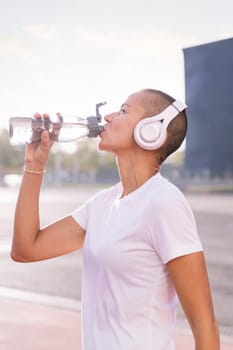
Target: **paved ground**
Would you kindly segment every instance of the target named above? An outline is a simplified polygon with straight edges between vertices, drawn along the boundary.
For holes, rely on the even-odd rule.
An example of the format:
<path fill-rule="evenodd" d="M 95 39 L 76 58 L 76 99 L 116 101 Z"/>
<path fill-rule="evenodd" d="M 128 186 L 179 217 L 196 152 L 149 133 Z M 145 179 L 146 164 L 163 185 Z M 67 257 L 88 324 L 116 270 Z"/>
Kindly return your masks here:
<path fill-rule="evenodd" d="M 81 269 L 82 263 L 80 251 L 58 258 L 47 261 L 30 264 L 18 264 L 11 261 L 9 257 L 9 248 L 11 237 L 13 214 L 17 192 L 13 190 L 0 189 L 0 260 L 0 350 L 14 350 L 71 349 L 79 350 L 80 340 L 79 322 Z M 223 350 L 233 350 L 233 268 L 233 256 L 232 252 L 233 240 L 233 196 L 216 196 L 200 195 L 187 197 L 195 213 L 201 238 L 205 249 L 207 262 L 213 294 L 216 313 L 220 326 L 221 333 L 223 337 Z M 78 191 L 70 189 L 66 190 L 44 190 L 41 197 L 41 206 L 42 210 L 41 223 L 45 224 L 73 210 L 82 202 L 93 193 L 93 190 L 82 189 Z M 178 308 L 178 327 L 176 335 L 177 349 L 193 349 L 182 310 Z"/>
<path fill-rule="evenodd" d="M 75 350 L 81 350 L 80 327 L 80 315 L 78 312 L 38 305 L 33 303 L 0 299 L 0 310 L 1 308 L 0 321 L 1 330 L 0 339 L 0 350 L 53 350 L 51 349 L 62 350 L 66 349 Z M 175 335 L 175 342 L 177 350 L 194 350 L 194 344 L 191 336 L 187 333 L 178 329 Z M 223 339 L 222 342 L 221 350 L 233 350 L 233 344 L 227 339 Z"/>

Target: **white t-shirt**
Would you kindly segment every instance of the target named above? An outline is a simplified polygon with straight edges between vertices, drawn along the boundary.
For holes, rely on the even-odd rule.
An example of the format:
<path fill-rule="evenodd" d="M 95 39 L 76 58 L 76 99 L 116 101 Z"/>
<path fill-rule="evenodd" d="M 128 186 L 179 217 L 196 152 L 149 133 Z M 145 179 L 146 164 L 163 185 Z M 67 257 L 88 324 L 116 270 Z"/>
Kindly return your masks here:
<path fill-rule="evenodd" d="M 177 299 L 175 290 L 166 268 L 166 263 L 173 258 L 202 250 L 202 246 L 198 236 L 194 218 L 189 206 L 180 190 L 157 173 L 139 188 L 127 196 L 120 198 L 122 191 L 121 184 L 100 192 L 88 201 L 80 208 L 72 213 L 73 217 L 86 231 L 83 253 L 82 312 L 82 337 L 83 345 L 82 350 L 174 350 L 173 338 Z"/>

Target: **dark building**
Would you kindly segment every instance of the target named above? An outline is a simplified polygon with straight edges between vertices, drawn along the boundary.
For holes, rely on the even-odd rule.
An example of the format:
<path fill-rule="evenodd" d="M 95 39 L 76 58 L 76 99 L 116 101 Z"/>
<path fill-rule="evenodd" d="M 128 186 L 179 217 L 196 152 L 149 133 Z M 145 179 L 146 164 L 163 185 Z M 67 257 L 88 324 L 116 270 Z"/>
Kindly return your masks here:
<path fill-rule="evenodd" d="M 192 175 L 196 175 L 225 176 L 233 174 L 233 38 L 219 41 L 184 49 L 185 69 L 185 79 L 186 101 L 188 105 L 189 125 L 186 142 L 185 169 Z"/>

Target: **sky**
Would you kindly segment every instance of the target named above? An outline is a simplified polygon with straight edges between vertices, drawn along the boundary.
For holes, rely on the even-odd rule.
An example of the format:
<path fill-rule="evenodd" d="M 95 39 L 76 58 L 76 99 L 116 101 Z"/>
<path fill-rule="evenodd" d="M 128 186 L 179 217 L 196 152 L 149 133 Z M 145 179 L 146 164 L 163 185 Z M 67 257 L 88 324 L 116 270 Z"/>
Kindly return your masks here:
<path fill-rule="evenodd" d="M 95 114 L 95 104 L 107 100 L 107 105 L 102 108 L 102 114 L 118 110 L 129 94 L 144 88 L 153 88 L 163 90 L 178 99 L 185 100 L 184 66 L 183 49 L 189 47 L 233 37 L 233 0 L 214 1 L 210 0 L 80 0 L 0 0 L 0 127 L 8 127 L 8 121 L 11 116 L 22 115 L 30 116 L 37 112 L 47 112 L 54 115 L 58 112 L 82 116 L 87 116 Z"/>

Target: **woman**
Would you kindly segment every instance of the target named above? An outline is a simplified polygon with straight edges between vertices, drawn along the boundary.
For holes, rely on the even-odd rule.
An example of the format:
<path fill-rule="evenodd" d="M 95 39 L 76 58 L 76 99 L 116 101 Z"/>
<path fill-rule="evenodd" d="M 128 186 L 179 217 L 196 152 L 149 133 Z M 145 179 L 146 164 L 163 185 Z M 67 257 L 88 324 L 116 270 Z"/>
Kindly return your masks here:
<path fill-rule="evenodd" d="M 12 258 L 17 261 L 36 261 L 62 255 L 83 247 L 84 266 L 82 288 L 82 330 L 83 350 L 174 350 L 173 336 L 175 324 L 176 300 L 177 294 L 193 332 L 197 350 L 219 350 L 219 340 L 218 327 L 215 319 L 204 256 L 192 213 L 183 195 L 176 187 L 161 176 L 159 170 L 161 163 L 180 146 L 186 134 L 187 122 L 185 110 L 178 111 L 169 123 L 163 143 L 153 149 L 140 146 L 135 131 L 143 119 L 160 114 L 174 103 L 175 99 L 160 91 L 147 89 L 130 95 L 119 111 L 105 116 L 105 123 L 98 149 L 111 152 L 115 155 L 121 182 L 115 186 L 98 193 L 73 213 L 62 219 L 40 229 L 39 210 L 39 195 L 43 174 L 51 145 L 48 132 L 44 130 L 40 145 L 29 144 L 26 149 L 24 174 L 16 208 L 12 252 Z M 147 124 L 145 135 L 150 138 L 150 129 L 147 133 Z"/>

